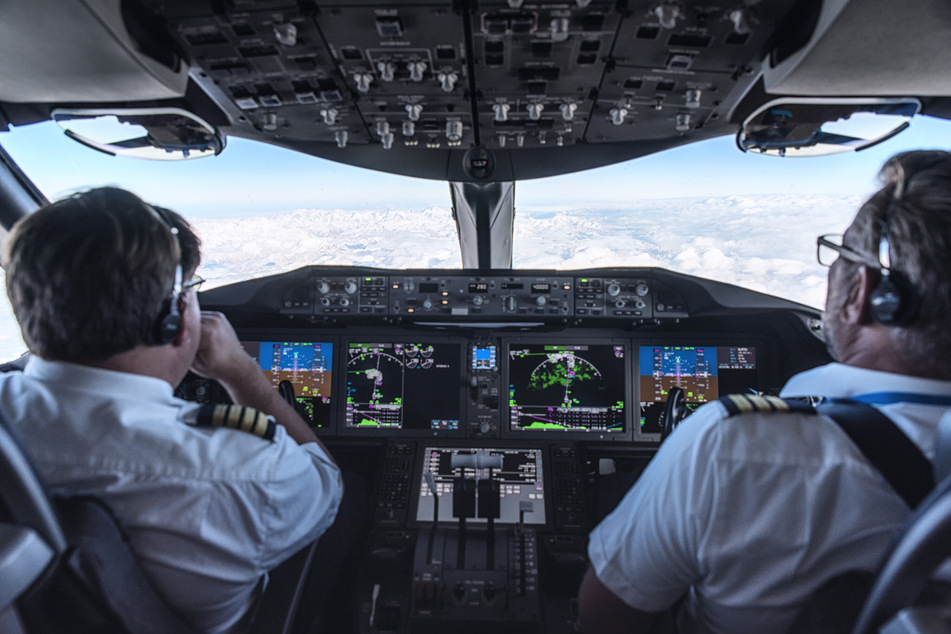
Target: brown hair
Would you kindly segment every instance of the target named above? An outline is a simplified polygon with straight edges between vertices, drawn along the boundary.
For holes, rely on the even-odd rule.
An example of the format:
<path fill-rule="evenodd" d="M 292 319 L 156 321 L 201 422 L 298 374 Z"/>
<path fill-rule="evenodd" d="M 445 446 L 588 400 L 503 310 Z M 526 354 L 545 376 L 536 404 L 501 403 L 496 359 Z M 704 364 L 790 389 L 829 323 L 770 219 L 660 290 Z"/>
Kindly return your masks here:
<path fill-rule="evenodd" d="M 178 232 L 177 238 L 156 210 L 128 191 L 108 186 L 79 193 L 47 206 L 17 222 L 4 246 L 7 292 L 29 350 L 43 358 L 77 362 L 102 360 L 150 341 L 154 319 L 173 290 L 176 268 L 180 263 L 186 280 L 195 272 L 200 260 L 200 242 L 187 222 L 177 214 L 164 210 Z"/>

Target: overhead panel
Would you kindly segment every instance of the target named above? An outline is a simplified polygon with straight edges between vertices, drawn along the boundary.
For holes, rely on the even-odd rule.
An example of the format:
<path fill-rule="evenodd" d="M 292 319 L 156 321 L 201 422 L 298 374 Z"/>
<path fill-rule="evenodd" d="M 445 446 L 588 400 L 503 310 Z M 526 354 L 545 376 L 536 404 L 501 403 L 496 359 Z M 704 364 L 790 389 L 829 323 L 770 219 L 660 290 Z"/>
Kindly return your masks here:
<path fill-rule="evenodd" d="M 688 134 L 714 122 L 727 114 L 721 106 L 734 103 L 756 81 L 756 63 L 765 54 L 767 42 L 779 19 L 789 11 L 793 0 L 778 0 L 771 2 L 731 2 L 700 4 L 673 2 L 633 2 L 619 30 L 612 57 L 613 62 L 598 96 L 599 116 L 592 118 L 586 139 L 592 143 L 660 138 Z"/>
<path fill-rule="evenodd" d="M 447 0 L 423 5 L 397 2 L 360 6 L 350 3 L 335 5 L 321 5 L 320 24 L 356 108 L 366 125 L 372 141 L 388 149 L 394 147 L 422 147 L 430 149 L 467 146 L 473 143 L 472 121 L 468 98 L 468 81 L 462 16 L 452 10 L 452 1 Z"/>
<path fill-rule="evenodd" d="M 585 129 L 592 114 L 620 18 L 612 2 L 590 2 L 582 9 L 578 3 L 521 4 L 517 9 L 503 2 L 481 2 L 472 24 L 474 56 L 478 62 L 475 75 L 481 98 L 478 104 L 484 146 L 491 148 L 512 148 L 571 145 L 584 139 Z"/>

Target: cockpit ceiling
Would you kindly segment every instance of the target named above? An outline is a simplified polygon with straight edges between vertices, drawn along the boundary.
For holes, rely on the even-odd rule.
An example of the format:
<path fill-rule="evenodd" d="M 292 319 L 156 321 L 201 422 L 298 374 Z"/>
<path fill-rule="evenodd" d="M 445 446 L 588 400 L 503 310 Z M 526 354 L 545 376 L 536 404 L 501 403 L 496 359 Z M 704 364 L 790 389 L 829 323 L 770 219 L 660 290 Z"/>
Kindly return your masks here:
<path fill-rule="evenodd" d="M 908 73 L 872 82 L 874 69 L 855 62 L 873 48 L 887 51 L 892 64 L 903 64 L 902 42 L 928 41 L 929 59 L 938 60 L 948 38 L 920 38 L 920 27 L 939 35 L 951 19 L 937 0 L 891 3 L 897 18 L 884 25 L 876 8 L 883 0 L 749 0 L 699 4 L 669 0 L 577 0 L 543 3 L 515 0 L 347 1 L 273 0 L 83 0 L 90 19 L 72 19 L 78 30 L 60 44 L 47 40 L 35 59 L 25 45 L 56 10 L 30 16 L 30 9 L 0 9 L 0 21 L 19 34 L 15 51 L 0 43 L 5 62 L 2 112 L 11 123 L 37 119 L 38 104 L 18 99 L 17 81 L 29 95 L 64 95 L 73 105 L 90 101 L 185 106 L 229 135 L 260 140 L 341 162 L 398 173 L 437 179 L 506 181 L 564 173 L 620 161 L 707 138 L 734 133 L 739 120 L 762 102 L 796 88 L 799 95 L 834 95 L 839 80 L 849 96 L 864 84 L 876 95 L 888 94 L 889 81 L 910 96 L 951 94 L 951 87 L 935 81 L 929 64 L 907 64 Z M 106 62 L 125 56 L 133 59 L 118 82 L 99 81 Z M 178 99 L 142 96 L 174 89 L 183 68 L 188 70 L 190 88 Z M 60 53 L 71 71 L 68 78 L 49 75 L 55 46 L 73 47 Z M 474 146 L 489 150 L 488 174 L 480 173 L 465 154 Z M 84 71 L 98 80 L 89 100 L 79 98 Z M 49 76 L 70 89 L 36 86 L 37 77 Z M 889 47 L 881 47 L 882 36 L 882 29 L 888 29 Z"/>

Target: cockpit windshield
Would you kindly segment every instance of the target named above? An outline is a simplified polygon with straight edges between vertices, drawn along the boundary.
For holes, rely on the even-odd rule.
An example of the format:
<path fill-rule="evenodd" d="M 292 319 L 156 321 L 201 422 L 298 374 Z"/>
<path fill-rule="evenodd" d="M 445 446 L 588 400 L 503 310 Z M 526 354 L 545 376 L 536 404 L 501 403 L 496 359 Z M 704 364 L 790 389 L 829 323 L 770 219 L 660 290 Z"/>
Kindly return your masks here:
<path fill-rule="evenodd" d="M 616 266 L 658 267 L 741 286 L 821 308 L 825 297 L 825 272 L 814 260 L 813 239 L 820 233 L 840 232 L 875 185 L 876 170 L 888 156 L 904 150 L 931 147 L 951 132 L 951 122 L 919 115 L 905 133 L 866 151 L 805 160 L 782 160 L 737 151 L 730 136 L 707 140 L 612 166 L 516 183 L 513 268 L 575 269 Z M 203 241 L 204 260 L 199 273 L 208 280 L 207 288 L 283 272 L 312 264 L 410 268 L 462 268 L 461 258 L 448 183 L 396 175 L 339 164 L 261 143 L 232 137 L 221 155 L 188 162 L 145 161 L 105 155 L 70 141 L 53 122 L 17 127 L 0 134 L 0 143 L 50 201 L 95 185 L 117 185 L 183 214 L 195 225 Z M 5 301 L 0 347 L 9 359 L 24 349 Z"/>

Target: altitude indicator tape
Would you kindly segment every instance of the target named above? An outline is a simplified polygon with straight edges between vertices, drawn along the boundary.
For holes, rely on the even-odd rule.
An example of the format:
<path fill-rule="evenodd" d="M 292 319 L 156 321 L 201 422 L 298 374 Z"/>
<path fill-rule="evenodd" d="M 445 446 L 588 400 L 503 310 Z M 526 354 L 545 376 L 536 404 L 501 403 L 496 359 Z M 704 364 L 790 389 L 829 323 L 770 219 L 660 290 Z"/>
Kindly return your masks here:
<path fill-rule="evenodd" d="M 346 423 L 347 428 L 365 429 L 382 428 L 390 429 L 457 430 L 460 422 L 459 344 L 429 343 L 351 343 L 348 345 Z"/>
<path fill-rule="evenodd" d="M 625 380 L 625 349 L 623 345 L 603 344 L 573 345 L 512 344 L 509 349 L 509 395 L 510 429 L 514 431 L 551 431 L 624 432 Z"/>

